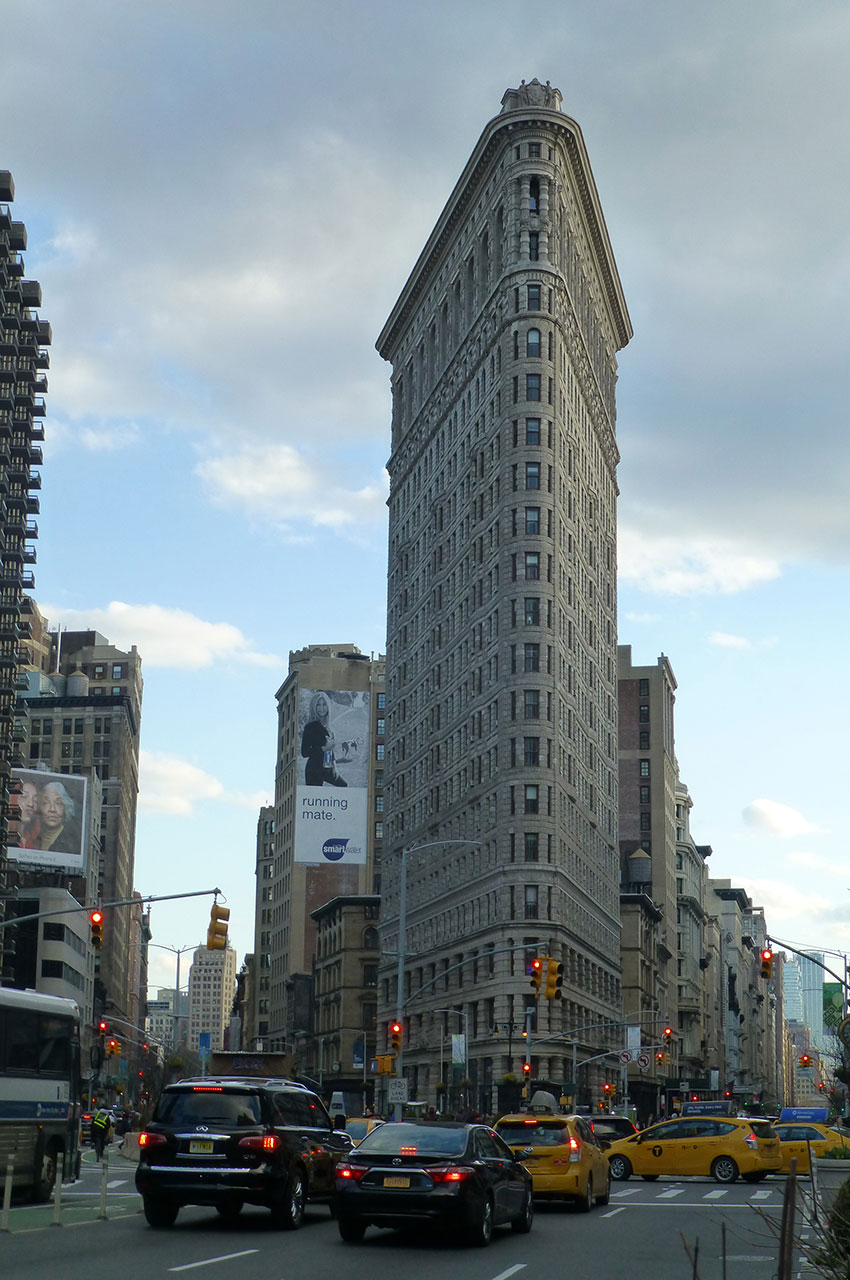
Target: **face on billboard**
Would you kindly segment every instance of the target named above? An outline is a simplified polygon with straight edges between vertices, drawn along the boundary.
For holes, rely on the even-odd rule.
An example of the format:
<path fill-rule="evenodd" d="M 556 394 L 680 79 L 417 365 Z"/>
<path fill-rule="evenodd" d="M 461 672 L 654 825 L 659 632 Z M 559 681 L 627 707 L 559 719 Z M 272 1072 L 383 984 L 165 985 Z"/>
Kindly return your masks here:
<path fill-rule="evenodd" d="M 60 868 L 76 875 L 85 874 L 87 830 L 86 813 L 87 779 L 81 776 L 56 774 L 38 770 L 13 770 L 13 778 L 19 781 L 19 792 L 10 796 L 13 814 L 17 819 L 15 832 L 10 831 L 8 854 L 11 860 L 43 867 Z"/>
<path fill-rule="evenodd" d="M 296 793 L 296 822 L 295 861 L 315 864 L 334 863 L 365 863 L 366 849 L 369 764 L 370 693 L 363 691 L 318 690 L 301 689 L 299 697 L 299 725 L 301 766 Z"/>

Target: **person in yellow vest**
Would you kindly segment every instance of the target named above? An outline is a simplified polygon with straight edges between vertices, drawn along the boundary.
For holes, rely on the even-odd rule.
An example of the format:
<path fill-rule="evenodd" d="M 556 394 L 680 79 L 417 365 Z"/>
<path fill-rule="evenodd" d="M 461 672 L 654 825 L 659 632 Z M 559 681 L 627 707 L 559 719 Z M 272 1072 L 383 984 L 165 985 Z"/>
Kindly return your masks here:
<path fill-rule="evenodd" d="M 100 1160 L 106 1145 L 112 1138 L 112 1123 L 110 1113 L 101 1107 L 92 1118 L 91 1127 L 92 1138 L 97 1160 Z"/>

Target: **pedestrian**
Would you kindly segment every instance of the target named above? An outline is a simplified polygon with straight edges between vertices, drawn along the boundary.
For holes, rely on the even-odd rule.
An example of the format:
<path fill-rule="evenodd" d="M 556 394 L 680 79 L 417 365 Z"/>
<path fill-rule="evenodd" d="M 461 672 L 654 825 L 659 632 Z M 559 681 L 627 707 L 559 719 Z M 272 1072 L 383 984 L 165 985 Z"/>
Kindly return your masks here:
<path fill-rule="evenodd" d="M 91 1128 L 92 1139 L 95 1150 L 96 1160 L 100 1161 L 107 1143 L 111 1135 L 111 1118 L 108 1111 L 100 1107 L 92 1119 Z"/>

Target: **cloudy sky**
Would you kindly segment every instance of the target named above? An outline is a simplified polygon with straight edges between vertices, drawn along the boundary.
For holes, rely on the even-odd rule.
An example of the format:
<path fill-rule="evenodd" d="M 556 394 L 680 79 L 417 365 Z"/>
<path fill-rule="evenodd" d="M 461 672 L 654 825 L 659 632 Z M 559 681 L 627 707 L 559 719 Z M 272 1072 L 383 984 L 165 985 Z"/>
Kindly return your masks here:
<path fill-rule="evenodd" d="M 507 89 L 535 76 L 558 86 L 587 143 L 636 335 L 620 358 L 620 639 L 643 665 L 666 653 L 677 676 L 677 757 L 693 798 L 692 834 L 713 848 L 711 872 L 746 886 L 777 936 L 797 945 L 850 949 L 850 861 L 845 850 L 847 679 L 850 437 L 846 396 L 850 260 L 848 82 L 850 11 L 845 0 L 574 1 L 542 8 L 522 0 L 363 0 L 241 0 L 122 0 L 4 0 L 0 71 L 0 164 L 16 177 L 15 216 L 28 224 L 27 276 L 40 279 L 53 336 L 35 596 L 53 624 L 96 627 L 117 645 L 139 645 L 145 676 L 136 884 L 150 895 L 221 884 L 233 910 L 231 932 L 240 955 L 251 948 L 256 807 L 273 794 L 276 690 L 285 678 L 289 651 L 309 643 L 352 641 L 367 653 L 384 651 L 388 373 L 373 343 L 477 138 Z M 201 900 L 153 908 L 154 941 L 177 948 L 201 940 L 209 911 Z M 155 982 L 173 982 L 173 956 L 153 951 Z"/>

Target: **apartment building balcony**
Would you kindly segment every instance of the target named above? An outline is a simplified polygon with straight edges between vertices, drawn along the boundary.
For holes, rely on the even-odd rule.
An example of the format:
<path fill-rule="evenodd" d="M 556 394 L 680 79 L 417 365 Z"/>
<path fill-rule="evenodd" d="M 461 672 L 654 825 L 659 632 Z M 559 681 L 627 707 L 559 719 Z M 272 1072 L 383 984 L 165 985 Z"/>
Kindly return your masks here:
<path fill-rule="evenodd" d="M 34 400 L 32 407 L 32 412 L 33 416 L 43 417 L 46 412 L 46 407 L 44 399 L 38 398 Z"/>

